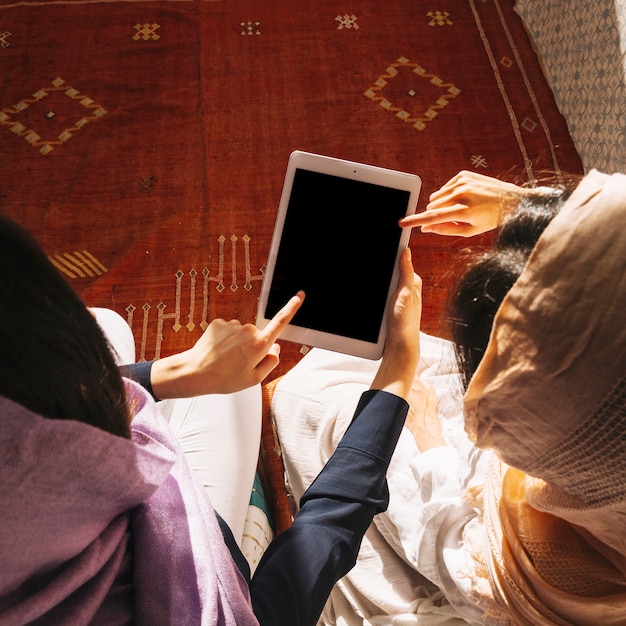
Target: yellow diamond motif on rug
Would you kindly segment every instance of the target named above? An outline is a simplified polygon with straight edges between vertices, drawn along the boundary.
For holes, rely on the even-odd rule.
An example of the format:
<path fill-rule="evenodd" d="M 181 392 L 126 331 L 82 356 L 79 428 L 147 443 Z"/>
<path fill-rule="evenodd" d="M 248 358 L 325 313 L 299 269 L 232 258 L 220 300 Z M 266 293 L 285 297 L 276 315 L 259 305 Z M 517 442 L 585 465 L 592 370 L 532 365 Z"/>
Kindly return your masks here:
<path fill-rule="evenodd" d="M 48 155 L 56 147 L 65 143 L 90 122 L 101 119 L 108 111 L 76 89 L 68 85 L 65 80 L 58 77 L 51 82 L 51 87 L 44 87 L 33 93 L 31 97 L 23 99 L 13 106 L 0 109 L 0 124 L 17 136 L 22 137 L 43 155 Z M 72 110 L 77 107 L 81 107 L 78 116 Z M 71 106 L 68 111 L 68 102 Z M 55 138 L 46 138 L 51 135 Z"/>
<path fill-rule="evenodd" d="M 396 62 L 390 64 L 369 89 L 365 90 L 364 95 L 386 110 L 394 113 L 396 117 L 406 123 L 410 123 L 416 130 L 422 131 L 426 129 L 426 124 L 434 120 L 442 109 L 449 105 L 450 100 L 457 97 L 461 92 L 459 88 L 429 72 L 420 65 L 404 57 L 400 57 Z M 422 112 L 415 112 L 420 103 L 417 97 L 421 90 L 417 86 L 423 79 L 437 89 L 436 99 L 423 106 Z M 419 77 L 421 81 L 413 82 L 415 75 Z"/>

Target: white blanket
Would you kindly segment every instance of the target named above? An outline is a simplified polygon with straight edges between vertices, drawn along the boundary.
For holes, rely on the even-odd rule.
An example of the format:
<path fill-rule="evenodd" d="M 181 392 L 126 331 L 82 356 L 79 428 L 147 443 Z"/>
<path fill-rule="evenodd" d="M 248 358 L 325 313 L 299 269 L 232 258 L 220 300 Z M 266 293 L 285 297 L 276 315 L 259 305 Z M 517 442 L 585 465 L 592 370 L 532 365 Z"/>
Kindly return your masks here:
<path fill-rule="evenodd" d="M 388 626 L 411 625 L 454 626 L 480 620 L 482 610 L 467 598 L 472 589 L 471 579 L 457 576 L 471 566 L 463 538 L 464 530 L 476 521 L 476 514 L 463 500 L 463 492 L 467 487 L 481 483 L 488 454 L 474 449 L 463 429 L 462 393 L 451 343 L 422 334 L 421 359 L 418 376 L 436 391 L 444 435 L 449 445 L 420 454 L 410 431 L 404 429 L 389 469 L 390 506 L 387 512 L 378 515 L 364 538 L 357 565 L 335 588 L 320 620 L 322 624 L 343 626 L 364 625 Z M 378 366 L 376 362 L 313 348 L 281 381 L 273 396 L 272 409 L 281 444 L 289 488 L 296 502 L 329 458 L 350 421 L 361 393 L 369 387 Z M 462 610 L 465 620 L 451 603 Z"/>

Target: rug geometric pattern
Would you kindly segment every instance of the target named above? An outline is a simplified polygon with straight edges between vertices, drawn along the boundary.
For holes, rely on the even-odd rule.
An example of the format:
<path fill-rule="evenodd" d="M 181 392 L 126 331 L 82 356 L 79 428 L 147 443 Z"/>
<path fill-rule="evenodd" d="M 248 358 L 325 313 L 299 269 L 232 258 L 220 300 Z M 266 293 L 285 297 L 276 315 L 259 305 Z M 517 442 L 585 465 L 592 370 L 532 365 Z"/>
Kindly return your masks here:
<path fill-rule="evenodd" d="M 535 181 L 544 172 L 581 172 L 581 164 L 512 0 L 395 1 L 351 0 L 339 10 L 331 0 L 267 0 L 55 1 L 0 0 L 0 209 L 21 222 L 38 237 L 53 262 L 90 305 L 111 307 L 128 319 L 136 336 L 138 356 L 148 360 L 190 346 L 215 316 L 253 322 L 288 155 L 296 148 L 420 174 L 423 181 L 420 211 L 430 194 L 458 170 L 468 169 L 521 182 Z M 411 238 L 415 268 L 424 277 L 424 330 L 446 335 L 441 311 L 465 241 L 413 233 Z M 303 347 L 285 344 L 283 369 L 298 359 Z M 358 258 L 354 266 L 335 269 L 345 279 L 359 270 Z"/>

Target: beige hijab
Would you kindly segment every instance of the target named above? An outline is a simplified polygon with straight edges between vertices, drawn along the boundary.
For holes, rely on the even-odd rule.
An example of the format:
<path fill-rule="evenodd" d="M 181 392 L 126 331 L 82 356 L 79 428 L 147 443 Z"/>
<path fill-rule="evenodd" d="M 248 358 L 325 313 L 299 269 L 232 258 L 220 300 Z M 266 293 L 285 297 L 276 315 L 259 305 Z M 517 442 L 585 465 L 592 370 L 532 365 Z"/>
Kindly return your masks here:
<path fill-rule="evenodd" d="M 604 175 L 594 170 L 584 179 L 539 240 L 521 276 L 498 310 L 486 353 L 466 393 L 466 430 L 479 447 L 494 448 L 503 462 L 493 465 L 485 487 L 485 521 L 489 531 L 490 575 L 497 599 L 522 624 L 626 624 L 626 175 Z"/>

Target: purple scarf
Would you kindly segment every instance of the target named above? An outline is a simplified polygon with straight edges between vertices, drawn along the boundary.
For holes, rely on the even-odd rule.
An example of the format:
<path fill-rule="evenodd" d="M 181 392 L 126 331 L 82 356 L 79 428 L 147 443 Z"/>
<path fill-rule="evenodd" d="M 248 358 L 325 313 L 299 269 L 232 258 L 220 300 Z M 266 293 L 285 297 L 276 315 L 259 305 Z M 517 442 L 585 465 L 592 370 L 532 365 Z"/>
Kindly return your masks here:
<path fill-rule="evenodd" d="M 44 623 L 163 624 L 259 625 L 251 610 L 248 587 L 235 566 L 222 538 L 212 506 L 201 485 L 195 481 L 175 439 L 150 397 L 140 386 L 128 382 L 129 400 L 137 412 L 132 424 L 132 442 L 76 421 L 44 419 L 0 396 L 0 624 Z"/>

